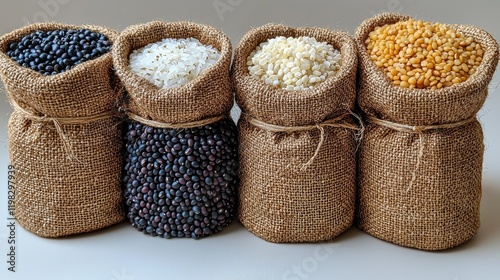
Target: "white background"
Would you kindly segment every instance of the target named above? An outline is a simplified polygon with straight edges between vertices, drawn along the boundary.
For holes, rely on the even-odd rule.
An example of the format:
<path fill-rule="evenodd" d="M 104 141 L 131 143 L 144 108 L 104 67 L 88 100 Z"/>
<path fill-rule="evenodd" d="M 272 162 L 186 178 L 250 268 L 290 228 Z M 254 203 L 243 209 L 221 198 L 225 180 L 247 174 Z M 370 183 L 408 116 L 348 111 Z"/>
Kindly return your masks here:
<path fill-rule="evenodd" d="M 124 223 L 94 233 L 63 239 L 46 239 L 38 237 L 17 226 L 16 232 L 17 254 L 16 273 L 7 271 L 7 169 L 8 161 L 6 123 L 11 110 L 4 94 L 0 94 L 0 279 L 104 279 L 111 280 L 180 279 L 434 279 L 439 280 L 500 279 L 500 159 L 500 134 L 497 123 L 500 118 L 500 90 L 498 86 L 500 76 L 497 72 L 490 87 L 490 96 L 479 115 L 484 128 L 486 147 L 481 221 L 482 225 L 475 238 L 463 246 L 442 252 L 427 252 L 400 247 L 381 241 L 353 228 L 332 242 L 321 244 L 275 244 L 266 242 L 254 236 L 236 222 L 219 234 L 201 240 L 181 239 L 166 240 L 146 236 Z M 401 12 L 424 20 L 475 25 L 489 31 L 496 39 L 500 38 L 500 1 L 451 1 L 405 0 L 351 1 L 303 0 L 284 1 L 218 0 L 153 1 L 123 0 L 106 1 L 102 0 L 42 0 L 38 1 L 2 0 L 0 4 L 0 33 L 3 34 L 23 26 L 27 22 L 52 20 L 78 24 L 98 24 L 121 30 L 129 25 L 159 19 L 168 21 L 189 20 L 212 25 L 226 32 L 232 40 L 234 46 L 247 30 L 271 22 L 282 23 L 293 26 L 315 26 L 345 30 L 351 34 L 363 20 L 381 11 Z M 42 3 L 53 3 L 45 10 Z M 216 6 L 224 10 L 217 11 Z"/>

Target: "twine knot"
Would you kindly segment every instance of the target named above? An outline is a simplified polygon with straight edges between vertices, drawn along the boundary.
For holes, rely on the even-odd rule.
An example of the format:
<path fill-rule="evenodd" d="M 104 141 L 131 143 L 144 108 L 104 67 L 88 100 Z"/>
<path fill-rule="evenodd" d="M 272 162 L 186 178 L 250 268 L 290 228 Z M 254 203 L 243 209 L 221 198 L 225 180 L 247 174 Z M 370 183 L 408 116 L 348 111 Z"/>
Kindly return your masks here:
<path fill-rule="evenodd" d="M 108 111 L 93 115 L 80 117 L 53 117 L 45 115 L 41 116 L 27 110 L 20 106 L 13 98 L 8 98 L 15 113 L 19 114 L 23 117 L 30 120 L 35 122 L 46 123 L 52 123 L 54 126 L 62 142 L 64 148 L 70 160 L 74 160 L 81 163 L 75 155 L 69 139 L 64 132 L 62 125 L 79 125 L 86 124 L 109 118 L 114 117 L 120 117 L 119 113 L 112 111 Z"/>
<path fill-rule="evenodd" d="M 377 125 L 385 127 L 401 132 L 411 133 L 415 133 L 419 135 L 419 149 L 417 157 L 417 161 L 414 169 L 411 174 L 412 176 L 409 186 L 408 185 L 407 192 L 411 189 L 416 180 L 416 174 L 421 164 L 422 158 L 424 154 L 424 149 L 425 145 L 423 137 L 423 133 L 427 131 L 432 130 L 448 129 L 460 127 L 472 122 L 476 120 L 476 115 L 474 115 L 466 120 L 458 121 L 458 122 L 435 125 L 428 125 L 414 126 L 402 124 L 397 123 L 384 120 L 371 116 L 367 116 L 366 118 L 368 122 Z"/>
<path fill-rule="evenodd" d="M 360 128 L 343 120 L 347 117 L 351 115 L 356 116 L 352 113 L 347 113 L 337 117 L 326 120 L 320 123 L 313 124 L 309 125 L 299 126 L 283 126 L 271 124 L 261 121 L 254 117 L 248 114 L 242 114 L 242 117 L 252 125 L 258 128 L 271 132 L 282 132 L 291 133 L 296 132 L 307 131 L 317 129 L 320 131 L 320 140 L 313 155 L 307 162 L 302 165 L 301 170 L 302 171 L 306 170 L 314 161 L 317 157 L 324 143 L 325 139 L 325 132 L 324 127 L 329 127 L 342 128 L 360 131 Z"/>
<path fill-rule="evenodd" d="M 181 123 L 168 123 L 151 120 L 147 119 L 129 111 L 125 113 L 128 117 L 128 118 L 135 121 L 151 127 L 169 129 L 185 129 L 199 127 L 214 123 L 223 119 L 227 117 L 226 115 L 221 115 L 207 118 L 197 121 Z"/>

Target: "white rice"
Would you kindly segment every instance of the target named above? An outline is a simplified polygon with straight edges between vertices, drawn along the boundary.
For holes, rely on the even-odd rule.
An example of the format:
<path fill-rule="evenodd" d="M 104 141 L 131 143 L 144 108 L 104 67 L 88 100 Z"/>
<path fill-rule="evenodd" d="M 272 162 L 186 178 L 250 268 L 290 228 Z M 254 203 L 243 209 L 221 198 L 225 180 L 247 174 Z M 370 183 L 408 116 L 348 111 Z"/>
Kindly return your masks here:
<path fill-rule="evenodd" d="M 340 68 L 341 64 L 341 53 L 331 45 L 326 42 L 318 42 L 315 38 L 304 36 L 296 38 L 279 36 L 262 43 L 250 54 L 247 60 L 247 64 L 250 75 L 257 79 L 261 80 L 268 84 L 285 89 L 287 91 L 297 91 L 305 89 L 311 89 L 318 84 L 335 75 Z"/>
<path fill-rule="evenodd" d="M 133 51 L 129 58 L 129 68 L 135 73 L 151 82 L 162 89 L 178 87 L 185 85 L 194 79 L 217 62 L 220 57 L 219 51 L 210 45 L 203 45 L 196 38 L 178 39 L 167 38 L 159 42 L 153 43 L 139 49 Z"/>

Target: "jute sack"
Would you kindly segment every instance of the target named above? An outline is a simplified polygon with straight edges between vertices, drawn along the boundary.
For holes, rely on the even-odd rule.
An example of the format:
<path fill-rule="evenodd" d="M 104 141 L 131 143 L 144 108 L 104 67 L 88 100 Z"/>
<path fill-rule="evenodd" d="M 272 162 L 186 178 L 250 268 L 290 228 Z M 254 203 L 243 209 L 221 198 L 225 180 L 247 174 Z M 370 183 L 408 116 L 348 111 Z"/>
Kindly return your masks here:
<path fill-rule="evenodd" d="M 116 73 L 122 81 L 128 93 L 126 106 L 128 111 L 143 118 L 159 122 L 177 124 L 198 121 L 211 117 L 227 115 L 233 104 L 233 98 L 229 75 L 229 69 L 231 61 L 232 49 L 229 39 L 226 35 L 212 27 L 190 22 L 169 22 L 154 21 L 149 23 L 130 26 L 120 34 L 120 40 L 114 47 L 113 51 Z M 221 53 L 221 59 L 208 70 L 191 82 L 184 86 L 165 90 L 160 89 L 152 83 L 132 72 L 129 68 L 129 55 L 135 50 L 166 38 L 182 39 L 190 37 L 198 39 L 202 44 L 215 46 Z"/>
<path fill-rule="evenodd" d="M 229 73 L 232 54 L 231 42 L 226 34 L 210 26 L 189 22 L 168 22 L 154 21 L 149 23 L 130 26 L 123 31 L 113 49 L 113 56 L 115 69 L 127 92 L 126 101 L 123 106 L 131 122 L 141 124 L 152 132 L 154 127 L 162 129 L 162 133 L 179 134 L 185 129 L 194 128 L 201 128 L 208 125 L 216 126 L 222 122 L 229 125 L 227 128 L 233 136 L 234 143 L 225 142 L 234 153 L 229 152 L 226 158 L 222 160 L 226 163 L 230 161 L 237 165 L 236 127 L 229 116 L 234 100 Z M 195 38 L 205 45 L 211 45 L 221 53 L 218 61 L 199 76 L 184 86 L 166 89 L 161 89 L 152 83 L 136 74 L 129 69 L 129 57 L 132 52 L 149 44 L 160 41 L 166 38 L 182 39 L 189 38 Z M 234 177 L 228 180 L 227 184 L 213 187 L 205 187 L 204 182 L 200 182 L 200 189 L 208 191 L 204 198 L 209 200 L 202 206 L 210 207 L 219 202 L 224 204 L 223 208 L 219 208 L 220 214 L 226 214 L 225 219 L 211 222 L 216 224 L 211 233 L 218 231 L 230 223 L 235 215 L 237 179 L 236 165 Z M 137 223 L 138 211 L 132 207 L 133 199 L 136 203 L 141 199 L 134 195 L 135 188 L 130 185 L 131 179 L 140 168 L 133 165 L 124 173 L 124 183 L 126 190 L 128 210 L 128 217 L 133 226 L 143 230 Z M 158 211 L 171 215 L 176 215 L 174 209 L 180 204 L 169 199 L 162 208 L 171 209 Z M 173 171 L 164 176 L 167 183 L 167 191 L 172 190 L 173 182 L 179 182 L 178 177 L 170 175 Z M 134 147 L 134 141 L 128 141 L 127 146 L 126 158 L 136 152 L 141 147 Z M 165 159 L 159 166 L 168 161 L 172 164 L 183 156 L 175 153 L 172 160 Z M 202 132 L 193 132 L 189 131 L 197 138 L 206 138 Z M 194 203 L 185 205 L 181 203 L 181 207 L 191 210 Z M 213 170 L 209 173 L 206 166 L 200 166 L 203 172 L 213 174 Z M 192 154 L 198 156 L 207 152 L 197 150 Z M 157 196 L 161 190 L 159 187 L 151 191 Z M 169 150 L 160 156 L 165 157 Z M 184 194 L 189 194 L 187 189 Z"/>
<path fill-rule="evenodd" d="M 366 127 L 359 155 L 359 228 L 378 238 L 401 245 L 426 250 L 442 250 L 462 244 L 474 236 L 480 225 L 479 209 L 480 205 L 483 153 L 484 149 L 482 128 L 476 117 L 487 96 L 487 87 L 493 76 L 498 60 L 498 46 L 494 39 L 485 31 L 466 25 L 448 25 L 465 35 L 473 37 L 484 49 L 483 61 L 476 73 L 463 83 L 437 90 L 405 89 L 393 85 L 372 61 L 366 51 L 365 42 L 370 32 L 378 26 L 409 20 L 408 16 L 386 13 L 367 20 L 360 25 L 356 32 L 355 39 L 358 49 L 360 69 L 358 104 L 367 116 Z"/>
<path fill-rule="evenodd" d="M 85 28 L 104 34 L 112 41 L 118 36 L 116 32 L 100 26 L 77 26 L 53 23 L 32 24 L 0 37 L 0 71 L 9 99 L 14 110 L 9 120 L 8 127 L 9 150 L 11 163 L 16 168 L 15 209 L 15 218 L 24 228 L 42 237 L 57 237 L 93 231 L 118 223 L 124 219 L 124 215 L 120 185 L 121 165 L 121 138 L 120 121 L 113 112 L 118 93 L 115 87 L 111 53 L 104 55 L 94 60 L 83 63 L 66 72 L 50 76 L 44 76 L 30 69 L 19 65 L 5 54 L 10 43 L 18 41 L 24 36 L 38 30 L 76 29 Z"/>
<path fill-rule="evenodd" d="M 355 206 L 356 163 L 355 159 L 356 141 L 355 135 L 357 127 L 349 111 L 354 109 L 357 61 L 355 44 L 347 33 L 318 28 L 293 28 L 281 25 L 270 24 L 249 31 L 237 45 L 232 69 L 232 77 L 236 94 L 236 101 L 243 111 L 239 121 L 240 157 L 239 219 L 244 226 L 260 238 L 273 242 L 314 242 L 332 239 L 350 227 L 353 221 Z M 336 75 L 326 80 L 315 88 L 296 92 L 288 92 L 265 83 L 250 76 L 247 64 L 247 57 L 259 44 L 277 36 L 293 37 L 308 36 L 327 42 L 340 50 L 342 66 Z"/>

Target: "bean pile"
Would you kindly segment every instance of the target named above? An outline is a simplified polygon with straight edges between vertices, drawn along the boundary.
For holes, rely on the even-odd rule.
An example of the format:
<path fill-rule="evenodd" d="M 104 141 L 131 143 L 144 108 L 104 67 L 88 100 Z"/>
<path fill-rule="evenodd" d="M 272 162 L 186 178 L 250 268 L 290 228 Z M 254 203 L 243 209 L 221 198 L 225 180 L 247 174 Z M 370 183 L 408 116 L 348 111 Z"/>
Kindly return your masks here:
<path fill-rule="evenodd" d="M 437 89 L 466 81 L 470 75 L 475 73 L 482 60 L 483 50 L 480 44 L 476 43 L 472 37 L 468 37 L 444 25 L 438 23 L 432 24 L 428 22 L 416 21 L 411 19 L 394 24 L 378 27 L 370 33 L 365 43 L 369 54 L 377 66 L 385 71 L 386 75 L 392 80 L 394 84 L 404 88 Z"/>
<path fill-rule="evenodd" d="M 340 68 L 341 62 L 341 57 L 340 52 L 331 45 L 326 42 L 319 42 L 313 37 L 302 36 L 297 38 L 280 36 L 275 38 L 272 38 L 256 47 L 247 58 L 247 63 L 249 72 L 252 77 L 262 80 L 267 84 L 282 88 L 288 91 L 294 91 L 306 89 L 311 89 L 316 85 L 335 75 Z"/>
<path fill-rule="evenodd" d="M 14 60 L 20 65 L 31 69 L 45 75 L 53 75 L 64 72 L 79 64 L 89 60 L 94 59 L 110 51 L 111 43 L 105 35 L 85 29 L 80 29 L 76 30 L 37 31 L 25 36 L 18 42 L 11 43 L 8 48 L 6 54 Z"/>
<path fill-rule="evenodd" d="M 126 138 L 127 155 L 125 161 L 125 175 L 124 180 L 126 204 L 128 208 L 128 217 L 133 226 L 147 234 L 166 238 L 175 237 L 187 237 L 198 238 L 218 232 L 234 219 L 236 208 L 236 187 L 238 183 L 238 170 L 236 128 L 232 120 L 226 119 L 221 121 L 198 128 L 184 129 L 164 129 L 154 128 L 134 122 L 129 123 Z"/>

